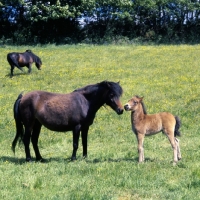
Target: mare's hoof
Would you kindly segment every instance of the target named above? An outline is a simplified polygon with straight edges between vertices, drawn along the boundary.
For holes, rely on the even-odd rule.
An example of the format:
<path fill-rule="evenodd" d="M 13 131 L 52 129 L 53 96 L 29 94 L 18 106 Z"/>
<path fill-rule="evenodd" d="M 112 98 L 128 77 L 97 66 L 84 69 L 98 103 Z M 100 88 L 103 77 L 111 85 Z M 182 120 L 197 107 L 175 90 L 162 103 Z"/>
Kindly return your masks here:
<path fill-rule="evenodd" d="M 76 157 L 71 157 L 71 161 L 76 161 L 77 160 Z"/>
<path fill-rule="evenodd" d="M 32 162 L 32 159 L 30 158 L 26 158 L 26 162 Z"/>

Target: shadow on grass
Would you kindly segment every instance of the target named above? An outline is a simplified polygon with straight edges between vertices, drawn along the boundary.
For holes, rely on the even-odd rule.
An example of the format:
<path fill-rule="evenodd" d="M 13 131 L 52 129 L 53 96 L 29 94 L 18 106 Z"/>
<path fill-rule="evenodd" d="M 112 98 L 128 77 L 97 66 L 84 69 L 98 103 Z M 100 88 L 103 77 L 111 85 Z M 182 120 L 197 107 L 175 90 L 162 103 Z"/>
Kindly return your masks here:
<path fill-rule="evenodd" d="M 94 163 L 109 162 L 128 162 L 139 163 L 138 160 L 139 158 L 137 157 L 133 158 L 129 158 L 123 157 L 125 158 L 111 159 L 113 158 L 103 159 L 102 158 L 90 160 L 86 160 L 86 162 L 90 163 Z M 147 162 L 152 162 L 156 161 L 154 159 L 146 158 L 145 159 L 144 163 Z"/>
<path fill-rule="evenodd" d="M 33 157 L 31 162 L 28 163 L 47 163 L 54 162 L 63 163 L 61 162 L 69 163 L 73 162 L 75 163 L 79 161 L 83 161 L 83 160 L 88 163 L 92 163 L 94 164 L 107 162 L 111 162 L 115 163 L 120 162 L 125 162 L 138 163 L 138 157 L 132 158 L 120 158 L 114 159 L 110 158 L 106 159 L 102 158 L 91 159 L 85 158 L 79 158 L 76 160 L 72 161 L 71 158 L 72 157 L 64 158 L 58 157 L 54 157 L 52 158 L 44 159 L 41 161 L 36 161 L 35 157 L 34 159 Z M 25 159 L 26 158 L 21 158 L 5 156 L 1 156 L 3 157 L 0 157 L 0 162 L 6 162 L 13 163 L 17 165 L 21 165 L 27 163 Z M 146 158 L 144 163 L 147 162 L 155 162 L 155 160 L 154 159 Z"/>
<path fill-rule="evenodd" d="M 46 164 L 44 163 L 57 162 L 59 163 L 64 162 L 68 162 L 66 163 L 72 162 L 71 160 L 71 156 L 70 158 L 64 158 L 56 157 L 52 158 L 44 159 L 41 161 L 36 161 L 35 157 L 34 159 L 33 157 L 31 162 L 27 162 L 25 159 L 25 158 L 10 157 L 8 156 L 3 156 L 1 157 L 0 158 L 0 162 L 6 162 L 13 163 L 17 165 L 21 165 L 27 163 L 42 163 Z"/>

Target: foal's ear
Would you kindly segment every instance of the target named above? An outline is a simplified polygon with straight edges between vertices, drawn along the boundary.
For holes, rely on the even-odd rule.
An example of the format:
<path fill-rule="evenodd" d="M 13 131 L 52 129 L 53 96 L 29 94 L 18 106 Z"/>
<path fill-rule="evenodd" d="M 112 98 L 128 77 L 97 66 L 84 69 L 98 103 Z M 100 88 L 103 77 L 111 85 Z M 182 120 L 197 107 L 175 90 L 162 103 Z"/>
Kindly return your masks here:
<path fill-rule="evenodd" d="M 141 97 L 140 98 L 140 102 L 142 102 L 144 97 L 145 96 Z"/>

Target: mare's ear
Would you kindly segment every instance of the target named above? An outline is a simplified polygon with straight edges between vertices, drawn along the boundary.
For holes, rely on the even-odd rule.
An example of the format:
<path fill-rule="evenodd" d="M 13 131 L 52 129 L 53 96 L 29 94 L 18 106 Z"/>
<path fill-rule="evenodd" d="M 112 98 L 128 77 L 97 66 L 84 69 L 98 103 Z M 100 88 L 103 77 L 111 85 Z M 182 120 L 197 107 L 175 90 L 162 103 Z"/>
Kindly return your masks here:
<path fill-rule="evenodd" d="M 119 86 L 120 82 L 121 81 L 119 81 L 115 83 L 117 83 Z"/>

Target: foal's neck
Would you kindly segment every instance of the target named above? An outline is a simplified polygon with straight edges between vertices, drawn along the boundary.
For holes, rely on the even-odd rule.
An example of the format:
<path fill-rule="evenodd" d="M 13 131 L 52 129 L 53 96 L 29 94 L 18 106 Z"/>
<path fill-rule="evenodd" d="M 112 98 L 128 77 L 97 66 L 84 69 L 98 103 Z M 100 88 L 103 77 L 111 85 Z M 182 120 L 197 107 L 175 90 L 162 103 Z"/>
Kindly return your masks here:
<path fill-rule="evenodd" d="M 133 122 L 137 122 L 138 121 L 143 120 L 146 114 L 145 115 L 142 107 L 140 104 L 141 107 L 135 111 L 132 111 L 131 115 L 132 119 Z"/>

